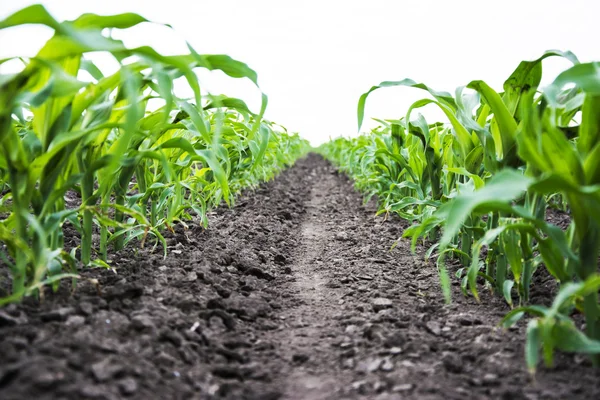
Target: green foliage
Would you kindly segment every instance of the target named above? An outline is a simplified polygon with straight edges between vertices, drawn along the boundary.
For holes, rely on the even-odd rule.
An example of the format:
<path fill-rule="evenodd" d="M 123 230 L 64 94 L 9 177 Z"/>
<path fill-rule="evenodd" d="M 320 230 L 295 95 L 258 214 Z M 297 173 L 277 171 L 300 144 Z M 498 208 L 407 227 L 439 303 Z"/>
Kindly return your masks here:
<path fill-rule="evenodd" d="M 0 255 L 11 271 L 13 295 L 0 300 L 0 304 L 19 300 L 24 295 L 35 294 L 43 284 L 54 283 L 60 278 L 77 276 L 77 264 L 106 266 L 109 244 L 118 250 L 135 241 L 141 246 L 152 239 L 166 249 L 163 231 L 196 215 L 206 227 L 206 212 L 224 201 L 230 205 L 241 190 L 272 178 L 281 169 L 291 164 L 309 148 L 306 141 L 263 119 L 268 99 L 263 93 L 261 110 L 255 115 L 242 100 L 221 95 L 212 97 L 201 92 L 195 69 L 220 70 L 231 77 L 248 79 L 258 85 L 257 74 L 245 64 L 224 55 L 200 55 L 189 45 L 190 55 L 164 56 L 149 47 L 128 48 L 121 42 L 105 35 L 105 28 L 126 29 L 148 21 L 135 13 L 101 16 L 86 13 L 73 21 L 58 22 L 39 4 L 17 12 L 0 23 L 0 29 L 26 24 L 42 24 L 54 29 L 54 35 L 33 58 L 26 59 L 24 68 L 17 74 L 0 76 L 0 180 L 1 196 L 0 239 L 5 246 Z M 121 65 L 121 69 L 109 77 L 84 56 L 87 52 L 108 51 Z M 66 223 L 72 225 L 82 235 L 79 251 L 63 251 L 63 227 Z M 193 95 L 192 99 L 178 98 L 173 91 L 173 80 L 184 77 Z M 80 205 L 65 204 L 65 195 L 81 197 Z M 87 71 L 94 79 L 90 82 L 80 81 L 81 71 Z M 96 232 L 101 236 L 98 244 L 91 240 Z"/>
<path fill-rule="evenodd" d="M 368 197 L 378 195 L 381 213 L 393 212 L 414 223 L 402 236 L 412 238 L 413 250 L 421 239 L 432 245 L 426 254 L 436 258 L 445 297 L 449 301 L 450 285 L 446 271 L 448 258 L 452 259 L 464 293 L 479 299 L 481 285 L 503 298 L 512 307 L 516 297 L 520 305 L 504 319 L 512 324 L 526 312 L 538 318 L 530 321 L 527 330 L 526 360 L 530 369 L 535 371 L 540 347 L 549 366 L 555 349 L 588 353 L 596 365 L 600 365 L 600 307 L 598 301 L 598 258 L 600 247 L 600 75 L 600 63 L 581 64 L 571 52 L 548 51 L 535 61 L 522 61 L 504 84 L 504 92 L 498 93 L 484 82 L 477 80 L 457 89 L 455 97 L 410 80 L 380 83 L 361 96 L 358 105 L 359 127 L 363 120 L 365 103 L 369 93 L 382 87 L 404 86 L 426 90 L 431 97 L 415 102 L 401 119 L 385 121 L 370 133 L 351 139 L 340 138 L 322 146 L 319 151 L 354 178 L 357 187 Z M 528 304 L 532 277 L 539 268 L 545 268 L 561 287 L 551 309 Z M 542 91 L 538 88 L 542 77 L 542 61 L 549 57 L 563 57 L 575 64 Z M 546 213 L 556 206 L 557 198 L 572 217 L 565 231 L 552 224 Z M 448 119 L 442 123 L 428 123 L 421 114 L 412 117 L 413 110 L 434 103 Z M 568 318 L 575 310 L 582 311 L 586 320 L 585 334 Z"/>

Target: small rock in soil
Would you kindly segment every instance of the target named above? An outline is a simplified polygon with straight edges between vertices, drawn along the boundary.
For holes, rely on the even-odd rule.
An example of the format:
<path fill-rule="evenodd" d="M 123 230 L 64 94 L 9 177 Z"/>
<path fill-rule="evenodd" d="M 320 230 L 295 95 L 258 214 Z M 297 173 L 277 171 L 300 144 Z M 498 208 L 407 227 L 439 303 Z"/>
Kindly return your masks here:
<path fill-rule="evenodd" d="M 357 278 L 359 279 L 371 281 L 374 279 L 372 276 L 368 275 L 358 275 Z"/>
<path fill-rule="evenodd" d="M 66 322 L 66 326 L 75 327 L 79 327 L 84 325 L 85 323 L 85 317 L 78 315 L 73 315 L 69 316 Z"/>
<path fill-rule="evenodd" d="M 217 293 L 223 298 L 229 298 L 231 294 L 231 291 L 219 285 L 214 285 L 214 288 Z"/>
<path fill-rule="evenodd" d="M 391 308 L 393 304 L 391 300 L 386 298 L 383 298 L 379 297 L 381 298 L 376 298 L 372 300 L 372 306 L 374 311 L 376 312 L 389 308 Z"/>
<path fill-rule="evenodd" d="M 137 315 L 132 318 L 131 323 L 133 328 L 140 331 L 146 329 L 153 329 L 155 326 L 150 316 L 146 315 Z"/>
<path fill-rule="evenodd" d="M 64 307 L 58 309 L 47 312 L 40 315 L 41 320 L 45 322 L 58 321 L 65 321 L 69 316 L 73 314 L 75 310 L 70 307 Z"/>
<path fill-rule="evenodd" d="M 435 321 L 430 321 L 425 324 L 427 330 L 432 334 L 438 336 L 441 334 L 441 328 L 439 323 Z"/>
<path fill-rule="evenodd" d="M 400 332 L 396 331 L 391 334 L 391 335 L 387 337 L 384 343 L 385 346 L 392 348 L 400 348 L 404 346 L 407 340 L 404 334 Z"/>
<path fill-rule="evenodd" d="M 174 358 L 174 357 L 167 353 L 163 351 L 161 351 L 155 358 L 155 360 L 156 364 L 166 366 L 171 366 L 176 364 L 178 360 Z"/>
<path fill-rule="evenodd" d="M 393 362 L 389 359 L 385 359 L 381 364 L 380 366 L 380 370 L 385 372 L 389 372 L 394 370 L 394 366 Z"/>
<path fill-rule="evenodd" d="M 353 369 L 355 366 L 355 362 L 354 358 L 345 358 L 342 362 L 342 368 L 347 369 Z"/>
<path fill-rule="evenodd" d="M 136 380 L 132 378 L 125 378 L 118 382 L 118 386 L 120 391 L 123 395 L 132 395 L 137 392 L 138 388 L 138 385 Z"/>
<path fill-rule="evenodd" d="M 206 319 L 210 322 L 210 318 L 215 317 L 219 317 L 222 321 L 225 327 L 229 330 L 235 330 L 236 324 L 235 319 L 229 314 L 226 311 L 218 309 L 217 309 L 209 311 L 206 315 Z"/>
<path fill-rule="evenodd" d="M 353 382 L 351 386 L 355 390 L 360 394 L 362 394 L 364 395 L 368 393 L 368 382 L 363 380 L 364 381 L 357 381 Z"/>
<path fill-rule="evenodd" d="M 259 317 L 267 316 L 267 315 L 272 308 L 263 298 L 252 295 L 248 297 L 231 295 L 231 297 L 225 300 L 226 310 L 237 315 L 242 319 L 252 321 Z"/>
<path fill-rule="evenodd" d="M 192 271 L 193 272 L 188 273 L 184 279 L 185 282 L 195 282 L 198 278 L 198 277 L 197 273 Z"/>
<path fill-rule="evenodd" d="M 358 327 L 355 325 L 348 325 L 347 327 L 346 325 L 345 332 L 346 334 L 350 334 L 350 335 L 354 334 L 358 331 Z"/>
<path fill-rule="evenodd" d="M 87 302 L 81 302 L 79 305 L 79 307 L 80 313 L 87 316 L 87 315 L 91 315 L 93 311 L 93 306 L 91 303 Z"/>
<path fill-rule="evenodd" d="M 346 241 L 350 240 L 350 239 L 349 235 L 345 232 L 339 232 L 335 234 L 334 239 L 340 241 Z"/>
<path fill-rule="evenodd" d="M 107 358 L 91 365 L 91 370 L 92 374 L 98 382 L 102 382 L 106 381 L 120 373 L 124 370 L 124 366 L 116 362 L 111 358 Z"/>
<path fill-rule="evenodd" d="M 79 393 L 83 398 L 88 399 L 107 399 L 109 398 L 104 387 L 97 386 L 93 385 L 86 385 L 79 389 Z"/>
<path fill-rule="evenodd" d="M 407 384 L 402 384 L 396 385 L 392 388 L 392 392 L 404 392 L 411 391 L 414 387 L 415 385 L 411 383 L 405 383 Z"/>
<path fill-rule="evenodd" d="M 452 373 L 461 373 L 463 370 L 463 365 L 460 359 L 456 354 L 452 353 L 445 353 L 442 358 L 442 363 L 446 370 Z"/>
<path fill-rule="evenodd" d="M 347 349 L 352 347 L 353 345 L 354 344 L 350 341 L 345 341 L 341 343 L 340 343 L 339 347 L 342 349 Z"/>
<path fill-rule="evenodd" d="M 485 374 L 482 381 L 484 385 L 489 386 L 497 385 L 498 383 L 498 375 L 490 373 L 489 374 Z"/>
<path fill-rule="evenodd" d="M 377 371 L 380 367 L 382 363 L 382 360 L 380 359 L 375 359 L 371 361 L 370 361 L 367 366 L 367 371 L 369 372 L 373 372 Z"/>
<path fill-rule="evenodd" d="M 32 383 L 36 386 L 40 388 L 49 389 L 63 381 L 66 377 L 62 371 L 51 372 L 53 371 L 37 371 L 37 373 L 32 374 Z"/>

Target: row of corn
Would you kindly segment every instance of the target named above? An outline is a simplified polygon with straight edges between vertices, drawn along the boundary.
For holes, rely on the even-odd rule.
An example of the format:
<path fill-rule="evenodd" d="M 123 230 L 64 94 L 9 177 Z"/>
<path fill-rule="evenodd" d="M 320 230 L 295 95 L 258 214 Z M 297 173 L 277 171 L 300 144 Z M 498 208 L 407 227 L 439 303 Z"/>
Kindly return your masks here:
<path fill-rule="evenodd" d="M 600 365 L 600 320 L 598 258 L 600 247 L 600 63 L 582 63 L 570 52 L 548 51 L 535 61 L 522 61 L 505 82 L 501 93 L 481 81 L 473 81 L 453 94 L 438 91 L 409 79 L 382 83 L 361 96 L 358 106 L 359 128 L 362 123 L 367 95 L 382 87 L 404 86 L 426 91 L 427 97 L 413 103 L 401 119 L 381 121 L 382 125 L 371 132 L 352 139 L 339 138 L 322 146 L 319 151 L 354 178 L 357 187 L 368 196 L 377 195 L 380 213 L 394 213 L 414 223 L 402 235 L 412 239 L 413 250 L 421 240 L 428 246 L 426 257 L 436 259 L 444 296 L 450 302 L 451 270 L 465 294 L 479 300 L 483 289 L 505 299 L 511 309 L 501 323 L 509 328 L 525 315 L 529 315 L 525 351 L 527 366 L 534 372 L 541 354 L 546 364 L 552 365 L 554 350 L 588 353 L 596 366 Z M 558 282 L 553 304 L 530 304 L 530 288 L 536 274 L 548 273 Z M 541 89 L 542 61 L 549 57 L 561 57 L 571 61 L 572 67 L 561 73 L 550 86 Z M 418 110 L 428 105 L 439 108 L 447 120 L 431 123 Z M 565 230 L 550 222 L 556 209 L 569 212 L 569 225 Z"/>
<path fill-rule="evenodd" d="M 30 6 L 0 22 L 0 29 L 26 24 L 42 24 L 54 30 L 54 34 L 34 58 L 24 59 L 21 72 L 0 75 L 0 205 L 0 264 L 9 268 L 12 287 L 0 304 L 19 300 L 24 295 L 41 293 L 38 288 L 68 277 L 75 278 L 80 265 L 108 266 L 108 249 L 119 250 L 133 241 L 136 246 L 152 245 L 166 248 L 164 232 L 195 216 L 206 226 L 207 211 L 223 201 L 230 205 L 239 191 L 273 177 L 279 170 L 292 163 L 309 148 L 306 141 L 263 118 L 268 98 L 262 94 L 262 107 L 258 114 L 251 112 L 243 101 L 221 95 L 211 96 L 203 92 L 194 70 L 198 68 L 221 71 L 231 77 L 248 79 L 258 86 L 256 73 L 245 64 L 223 55 L 200 55 L 189 45 L 189 55 L 163 56 L 150 47 L 129 48 L 109 36 L 111 29 L 127 29 L 148 21 L 136 14 L 105 16 L 85 14 L 75 20 L 59 23 L 41 6 Z M 85 55 L 92 52 L 109 52 L 121 65 L 116 73 L 107 76 Z M 68 225 L 80 235 L 80 245 L 68 252 L 64 248 L 64 229 Z M 181 98 L 174 93 L 174 82 L 178 80 L 184 81 L 192 98 Z M 64 199 L 80 199 L 74 205 Z"/>

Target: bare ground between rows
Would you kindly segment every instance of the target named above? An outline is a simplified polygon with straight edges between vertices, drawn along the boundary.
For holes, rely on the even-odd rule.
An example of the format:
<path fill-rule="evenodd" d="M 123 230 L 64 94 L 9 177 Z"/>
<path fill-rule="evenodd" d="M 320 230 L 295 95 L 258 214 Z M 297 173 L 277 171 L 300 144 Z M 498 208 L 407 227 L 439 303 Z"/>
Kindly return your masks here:
<path fill-rule="evenodd" d="M 581 357 L 559 355 L 555 369 L 541 369 L 534 380 L 529 379 L 523 363 L 524 326 L 504 333 L 495 326 L 507 310 L 503 302 L 488 297 L 481 306 L 463 297 L 455 286 L 452 306 L 444 306 L 435 268 L 410 252 L 408 243 L 402 242 L 391 252 L 390 247 L 406 225 L 397 219 L 375 218 L 373 205 L 363 206 L 360 195 L 353 190 L 351 182 L 320 157 L 311 154 L 273 181 L 243 195 L 233 209 L 220 208 L 210 215 L 210 230 L 193 227 L 169 237 L 169 257 L 149 249 L 125 251 L 111 257 L 118 271 L 87 270 L 83 274 L 100 282 L 101 296 L 90 282 L 82 279 L 75 294 L 70 296 L 66 283 L 56 295 L 48 293 L 43 305 L 30 298 L 23 304 L 0 309 L 0 399 L 115 399 L 119 398 L 204 399 L 463 399 L 476 398 L 533 399 L 600 398 L 599 374 Z"/>

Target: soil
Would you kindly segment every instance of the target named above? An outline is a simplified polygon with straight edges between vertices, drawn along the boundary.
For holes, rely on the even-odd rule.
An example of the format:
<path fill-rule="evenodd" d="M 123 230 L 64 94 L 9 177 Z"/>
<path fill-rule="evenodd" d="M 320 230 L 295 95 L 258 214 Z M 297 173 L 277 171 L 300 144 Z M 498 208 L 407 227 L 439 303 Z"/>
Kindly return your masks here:
<path fill-rule="evenodd" d="M 46 292 L 43 303 L 32 298 L 0 310 L 0 399 L 381 399 L 600 399 L 600 373 L 591 367 L 585 357 L 559 354 L 553 369 L 541 367 L 533 380 L 527 373 L 523 360 L 524 322 L 506 332 L 496 326 L 508 309 L 502 300 L 485 294 L 482 305 L 461 295 L 457 281 L 453 283 L 453 304 L 444 305 L 435 266 L 410 252 L 410 244 L 403 240 L 389 250 L 407 224 L 399 219 L 375 217 L 375 204 L 364 204 L 350 181 L 317 155 L 310 155 L 272 181 L 242 195 L 233 209 L 219 208 L 210 214 L 210 229 L 178 227 L 168 239 L 170 253 L 165 259 L 159 248 L 129 249 L 111 257 L 116 270 L 86 269 L 73 295 L 66 281 L 56 293 Z"/>

